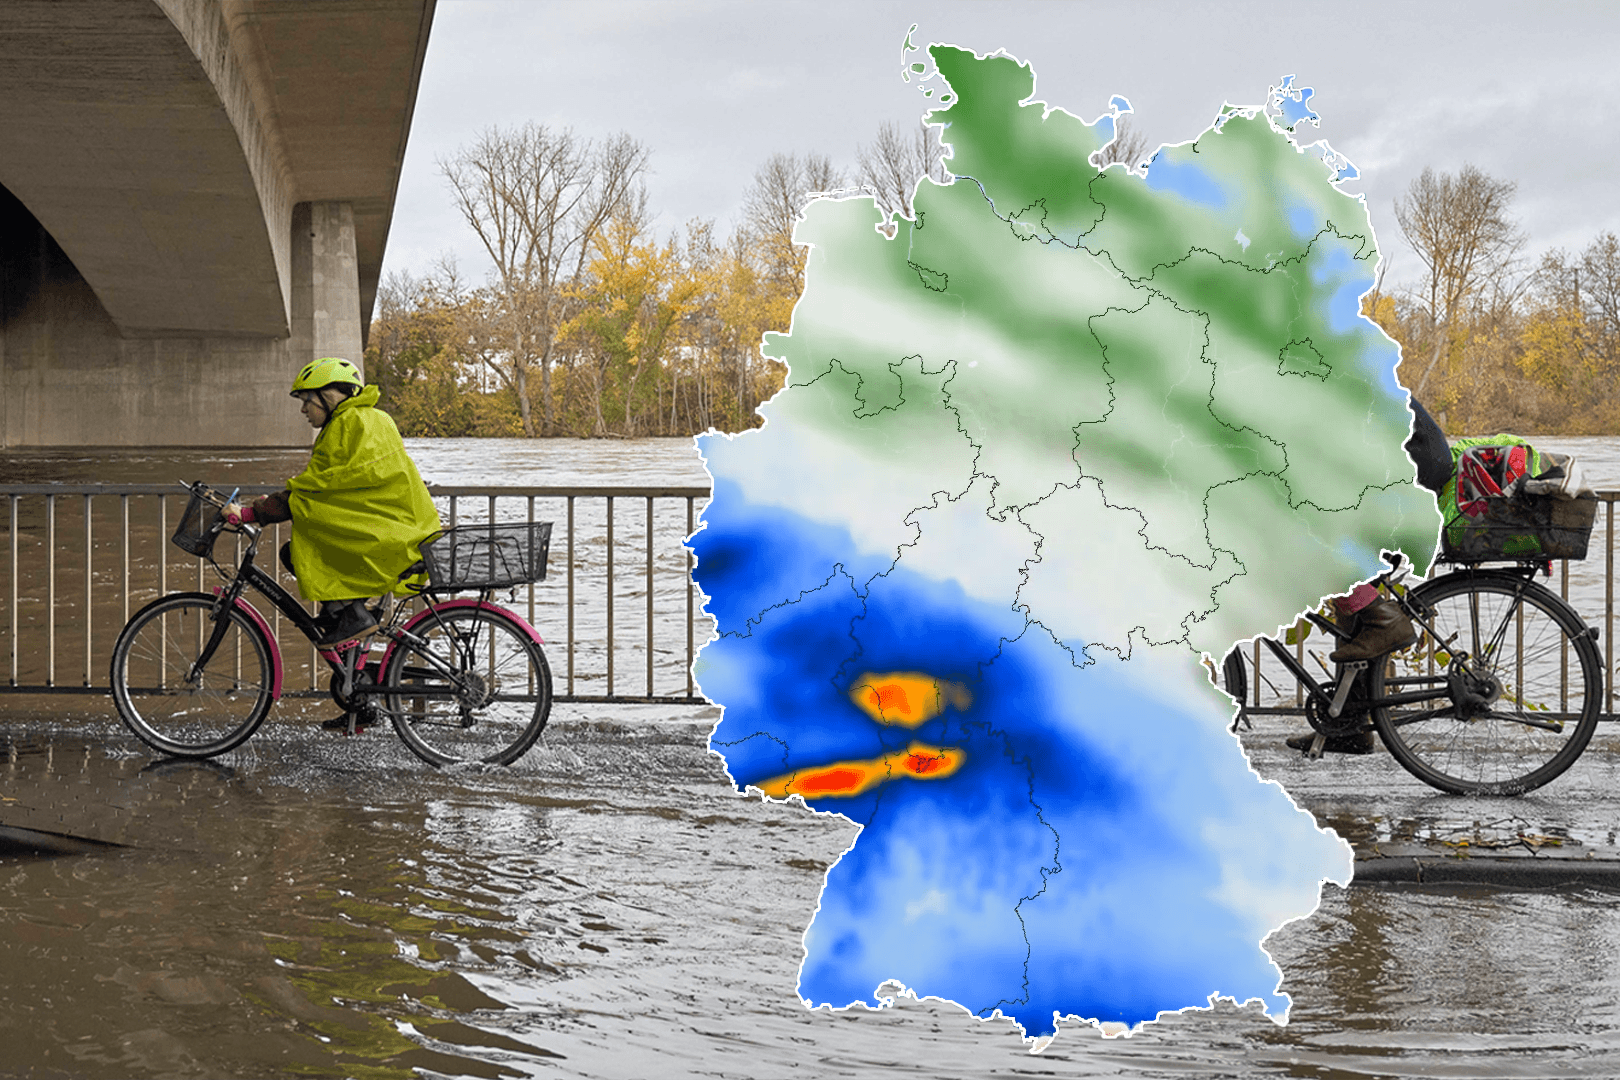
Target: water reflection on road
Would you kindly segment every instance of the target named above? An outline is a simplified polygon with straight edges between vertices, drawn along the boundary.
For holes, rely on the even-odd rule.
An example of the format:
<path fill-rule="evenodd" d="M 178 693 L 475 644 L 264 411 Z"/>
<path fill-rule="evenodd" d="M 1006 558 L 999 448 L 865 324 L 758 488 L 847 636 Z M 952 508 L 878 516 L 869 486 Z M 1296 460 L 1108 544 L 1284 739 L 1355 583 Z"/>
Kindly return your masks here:
<path fill-rule="evenodd" d="M 1296 1003 L 1287 1028 L 1235 1006 L 1168 1017 L 1126 1041 L 1067 1026 L 1044 1054 L 1032 1059 L 1007 1022 L 978 1022 L 951 1005 L 901 998 L 889 1010 L 806 1011 L 793 996 L 802 930 L 812 916 L 824 872 L 855 835 L 847 822 L 733 794 L 704 743 L 712 714 L 560 709 L 545 743 L 515 769 L 429 771 L 384 733 L 343 740 L 279 713 L 246 749 L 213 764 L 156 763 L 103 719 L 20 726 L 0 746 L 0 819 L 32 830 L 69 832 L 129 846 L 81 856 L 0 856 L 0 1035 L 5 1071 L 68 1076 L 192 1075 L 469 1076 L 983 1076 L 994 1073 L 1071 1075 L 1610 1076 L 1620 1000 L 1620 913 L 1608 895 L 1327 888 L 1320 912 L 1275 934 L 1269 943 Z"/>

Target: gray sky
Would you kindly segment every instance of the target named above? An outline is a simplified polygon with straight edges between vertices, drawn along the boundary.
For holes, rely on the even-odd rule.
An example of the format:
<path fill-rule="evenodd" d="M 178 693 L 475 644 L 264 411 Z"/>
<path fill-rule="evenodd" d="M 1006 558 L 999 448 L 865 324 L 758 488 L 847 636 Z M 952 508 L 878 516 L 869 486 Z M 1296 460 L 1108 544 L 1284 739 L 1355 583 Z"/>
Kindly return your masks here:
<path fill-rule="evenodd" d="M 1127 96 L 1150 144 L 1184 141 L 1206 128 L 1224 102 L 1258 107 L 1270 86 L 1289 73 L 1314 90 L 1321 126 L 1304 139 L 1325 138 L 1359 168 L 1362 179 L 1347 188 L 1366 194 L 1393 282 L 1412 277 L 1420 267 L 1400 239 L 1392 202 L 1424 166 L 1453 172 L 1466 161 L 1519 185 L 1516 209 L 1535 253 L 1553 245 L 1577 249 L 1603 230 L 1620 231 L 1620 204 L 1608 173 L 1620 159 L 1620 5 L 1574 2 L 1381 4 L 1271 3 L 945 3 L 503 2 L 499 0 L 440 0 L 430 39 L 384 270 L 424 271 L 442 253 L 453 252 L 469 278 L 481 279 L 489 261 L 453 208 L 435 163 L 489 125 L 511 126 L 532 120 L 594 136 L 625 130 L 652 148 L 650 199 L 665 231 L 696 215 L 729 227 L 755 169 L 774 151 L 822 152 L 851 171 L 857 147 L 885 120 L 912 123 L 924 110 L 925 98 L 899 78 L 902 39 L 915 21 L 917 43 L 944 41 L 981 52 L 1003 49 L 1036 68 L 1038 98 L 1090 119 L 1105 111 L 1111 94 Z"/>

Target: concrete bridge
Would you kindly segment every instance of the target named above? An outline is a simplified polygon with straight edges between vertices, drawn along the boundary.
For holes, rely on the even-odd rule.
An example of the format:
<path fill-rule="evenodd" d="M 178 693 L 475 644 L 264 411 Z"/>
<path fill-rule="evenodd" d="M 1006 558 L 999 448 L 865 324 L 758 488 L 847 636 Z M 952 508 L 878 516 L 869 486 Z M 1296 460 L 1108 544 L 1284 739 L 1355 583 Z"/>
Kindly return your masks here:
<path fill-rule="evenodd" d="M 0 447 L 205 445 L 218 446 L 308 445 L 309 429 L 285 395 L 296 368 L 316 356 L 341 355 L 359 362 L 383 256 L 435 0 L 8 0 L 0 6 Z"/>

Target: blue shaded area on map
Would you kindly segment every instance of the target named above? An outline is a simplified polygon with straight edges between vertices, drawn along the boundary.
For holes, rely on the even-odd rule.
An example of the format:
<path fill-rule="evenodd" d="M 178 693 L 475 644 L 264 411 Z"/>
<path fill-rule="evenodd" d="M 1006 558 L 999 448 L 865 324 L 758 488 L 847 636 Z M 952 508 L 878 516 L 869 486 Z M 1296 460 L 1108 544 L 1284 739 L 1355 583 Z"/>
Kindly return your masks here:
<path fill-rule="evenodd" d="M 818 913 L 807 935 L 799 992 L 811 1005 L 877 1004 L 877 986 L 890 978 L 987 1016 L 999 1009 L 1033 1036 L 1054 1032 L 1054 1013 L 1130 1023 L 1153 1018 L 1166 1001 L 1200 1002 L 1216 991 L 1281 1007 L 1276 972 L 1255 944 L 1253 923 L 1213 897 L 1229 875 L 1200 832 L 1213 807 L 1286 800 L 1239 767 L 1237 795 L 1208 762 L 1238 752 L 1216 724 L 1153 699 L 1141 681 L 1153 678 L 1151 662 L 1078 659 L 1017 612 L 967 597 L 959 585 L 910 572 L 903 561 L 859 591 L 845 574 L 760 616 L 748 636 L 726 635 L 706 646 L 696 670 L 704 693 L 727 707 L 710 741 L 739 787 L 837 761 L 876 758 L 918 741 L 966 753 L 957 773 L 937 780 L 899 776 L 853 797 L 812 797 L 806 802 L 864 825 L 858 841 L 829 872 Z M 850 689 L 865 672 L 915 671 L 963 685 L 973 697 L 915 728 L 879 725 L 851 701 Z M 825 529 L 783 510 L 764 515 L 733 507 L 725 520 L 758 524 L 736 542 L 750 546 L 755 568 L 789 563 Z M 1184 741 L 1189 753 L 1146 767 L 1165 739 Z M 731 485 L 717 490 L 716 499 L 742 497 Z M 1170 926 L 1197 926 L 1196 935 L 1168 932 Z M 1143 964 L 1154 949 L 1172 953 Z"/>
<path fill-rule="evenodd" d="M 1300 98 L 1296 100 L 1291 96 L 1284 96 L 1281 101 L 1281 126 L 1290 129 L 1305 120 L 1318 121 L 1319 117 L 1310 107 L 1309 102 L 1314 93 L 1313 88 L 1300 88 L 1297 92 Z"/>
<path fill-rule="evenodd" d="M 1361 356 L 1361 361 L 1368 374 L 1373 377 L 1384 392 L 1404 399 L 1408 391 L 1398 384 L 1395 374 L 1395 368 L 1400 358 L 1400 346 L 1376 331 L 1368 329 L 1361 333 L 1368 343 Z"/>
<path fill-rule="evenodd" d="M 1319 121 L 1319 117 L 1310 107 L 1309 102 L 1314 93 L 1314 89 L 1306 87 L 1294 88 L 1295 75 L 1288 75 L 1283 80 L 1280 86 L 1275 88 L 1273 100 L 1280 110 L 1278 121 L 1281 126 L 1290 130 L 1303 120 Z"/>
<path fill-rule="evenodd" d="M 748 502 L 735 482 L 716 476 L 712 503 L 703 511 L 704 526 L 688 542 L 698 560 L 692 577 L 709 598 L 707 609 L 717 620 L 720 634 L 746 633 L 748 622 L 770 607 L 797 599 L 801 592 L 821 587 L 837 569 L 860 585 L 892 565 L 893 556 L 855 554 L 855 544 L 847 528 L 813 523 L 785 511 Z M 759 564 L 757 543 L 762 536 L 778 536 L 769 568 Z M 708 436 L 699 440 L 703 453 L 712 455 L 721 436 Z"/>
<path fill-rule="evenodd" d="M 1287 214 L 1290 228 L 1296 238 L 1302 240 L 1308 240 L 1315 235 L 1321 227 L 1321 223 L 1312 208 L 1303 204 L 1297 204 L 1288 209 Z"/>
<path fill-rule="evenodd" d="M 1176 162 L 1162 154 L 1154 158 L 1147 172 L 1146 182 L 1149 189 L 1171 193 L 1196 203 L 1222 210 L 1228 202 L 1224 189 L 1196 164 Z"/>
<path fill-rule="evenodd" d="M 1365 343 L 1359 354 L 1366 376 L 1391 397 L 1404 400 L 1406 392 L 1396 381 L 1395 367 L 1399 357 L 1398 347 L 1384 337 L 1361 313 L 1361 298 L 1374 283 L 1370 267 L 1354 258 L 1349 245 L 1328 241 L 1313 251 L 1309 269 L 1313 283 L 1334 285 L 1325 312 L 1329 327 L 1334 333 L 1352 335 Z"/>

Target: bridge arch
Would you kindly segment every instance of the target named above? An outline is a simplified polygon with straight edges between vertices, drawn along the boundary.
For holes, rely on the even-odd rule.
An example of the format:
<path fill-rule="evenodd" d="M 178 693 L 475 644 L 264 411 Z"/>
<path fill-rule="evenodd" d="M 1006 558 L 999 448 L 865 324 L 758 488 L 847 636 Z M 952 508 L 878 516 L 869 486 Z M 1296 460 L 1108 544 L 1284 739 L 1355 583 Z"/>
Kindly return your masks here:
<path fill-rule="evenodd" d="M 0 389 L 0 445 L 284 445 L 308 442 L 307 428 L 285 409 L 286 374 L 316 354 L 358 355 L 375 292 L 433 9 L 433 0 L 274 3 L 254 0 L 16 0 L 0 6 L 0 185 L 11 198 L 0 203 Z M 177 418 L 177 404 L 198 412 Z"/>

